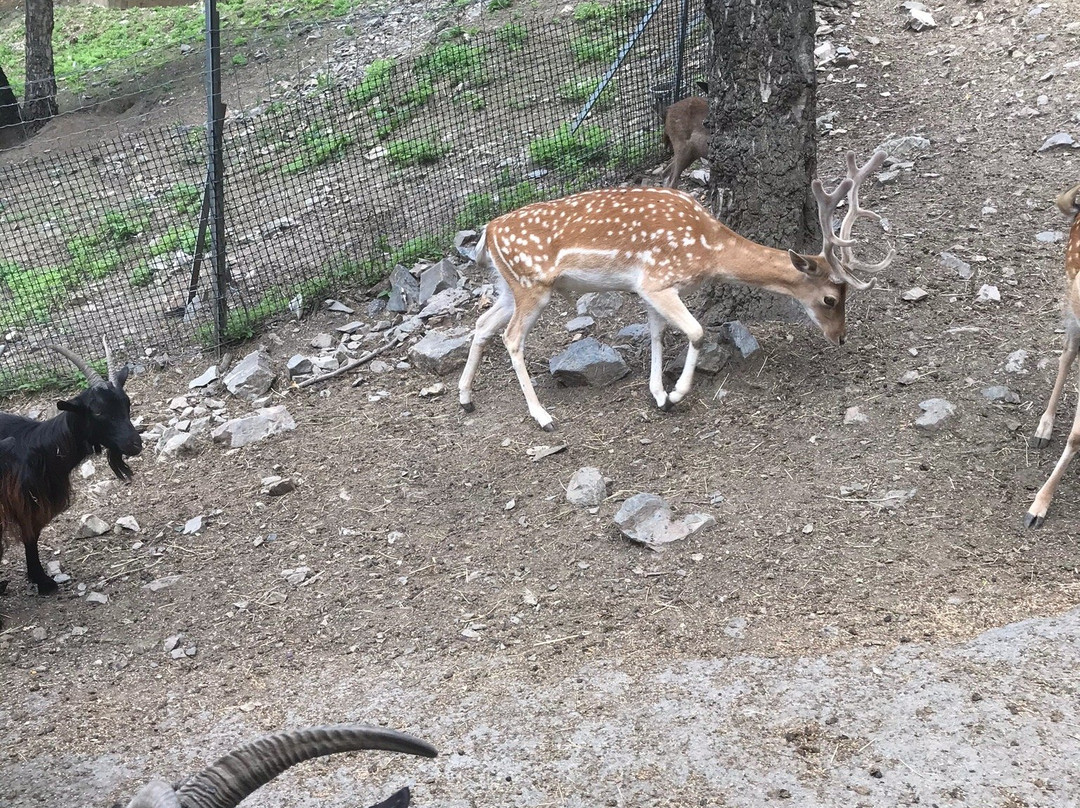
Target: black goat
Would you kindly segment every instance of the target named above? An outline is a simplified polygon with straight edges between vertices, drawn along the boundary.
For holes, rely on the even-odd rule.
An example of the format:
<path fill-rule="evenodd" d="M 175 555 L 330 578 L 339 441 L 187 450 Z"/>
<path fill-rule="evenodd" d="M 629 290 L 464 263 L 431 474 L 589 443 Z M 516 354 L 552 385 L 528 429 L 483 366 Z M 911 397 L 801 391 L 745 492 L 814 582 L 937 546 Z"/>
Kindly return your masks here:
<path fill-rule="evenodd" d="M 123 389 L 128 374 L 126 366 L 117 372 L 113 369 L 111 353 L 105 345 L 109 379 L 105 380 L 90 366 L 65 348 L 48 345 L 69 360 L 87 377 L 88 389 L 71 399 L 57 401 L 58 415 L 44 422 L 0 412 L 0 559 L 3 552 L 3 528 L 5 523 L 21 538 L 25 551 L 28 576 L 42 595 L 56 590 L 57 584 L 45 573 L 39 558 L 38 543 L 41 530 L 54 518 L 69 507 L 71 495 L 70 474 L 88 455 L 106 450 L 110 467 L 120 480 L 129 480 L 133 473 L 123 458 L 141 453 L 142 441 L 130 419 L 130 401 Z"/>

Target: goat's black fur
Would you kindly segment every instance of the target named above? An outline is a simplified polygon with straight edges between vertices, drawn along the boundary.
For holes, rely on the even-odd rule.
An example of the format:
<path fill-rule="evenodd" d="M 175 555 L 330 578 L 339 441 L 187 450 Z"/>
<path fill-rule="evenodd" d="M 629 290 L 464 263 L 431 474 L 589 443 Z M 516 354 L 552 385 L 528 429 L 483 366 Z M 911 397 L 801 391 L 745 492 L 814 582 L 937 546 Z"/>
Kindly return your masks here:
<path fill-rule="evenodd" d="M 38 552 L 40 531 L 57 515 L 68 508 L 71 497 L 70 473 L 90 455 L 106 451 L 110 467 L 120 480 L 129 480 L 133 474 L 123 457 L 140 454 L 143 441 L 130 420 L 130 401 L 123 388 L 127 375 L 126 369 L 117 374 L 110 373 L 111 380 L 107 382 L 95 374 L 90 378 L 91 386 L 72 399 L 57 401 L 59 415 L 42 423 L 17 415 L 0 413 L 0 558 L 3 552 L 3 529 L 6 524 L 23 541 L 28 576 L 42 594 L 54 591 L 58 585 L 43 571 Z"/>

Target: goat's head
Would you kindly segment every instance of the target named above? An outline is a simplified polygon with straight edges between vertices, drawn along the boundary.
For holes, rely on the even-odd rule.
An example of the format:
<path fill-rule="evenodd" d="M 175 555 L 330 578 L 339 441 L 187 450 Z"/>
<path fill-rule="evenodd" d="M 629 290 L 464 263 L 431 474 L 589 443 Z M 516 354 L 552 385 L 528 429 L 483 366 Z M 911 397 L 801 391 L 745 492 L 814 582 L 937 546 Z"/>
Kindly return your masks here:
<path fill-rule="evenodd" d="M 128 804 L 127 808 L 234 808 L 246 797 L 298 762 L 340 752 L 377 749 L 435 758 L 437 752 L 430 744 L 403 733 L 381 728 L 358 725 L 336 725 L 281 732 L 244 745 L 174 788 L 164 781 L 154 781 L 143 787 Z M 376 808 L 403 808 L 409 804 L 409 789 L 402 789 Z M 118 802 L 112 808 L 122 808 Z"/>
<path fill-rule="evenodd" d="M 110 351 L 106 342 L 105 348 L 109 380 L 104 379 L 92 366 L 65 348 L 54 345 L 47 346 L 72 362 L 87 378 L 88 388 L 73 398 L 56 402 L 58 409 L 73 414 L 78 424 L 77 428 L 86 441 L 97 449 L 106 448 L 110 466 L 119 479 L 130 479 L 132 473 L 122 457 L 138 455 L 142 449 L 142 439 L 131 421 L 130 400 L 123 388 L 129 374 L 126 366 L 115 370 Z"/>

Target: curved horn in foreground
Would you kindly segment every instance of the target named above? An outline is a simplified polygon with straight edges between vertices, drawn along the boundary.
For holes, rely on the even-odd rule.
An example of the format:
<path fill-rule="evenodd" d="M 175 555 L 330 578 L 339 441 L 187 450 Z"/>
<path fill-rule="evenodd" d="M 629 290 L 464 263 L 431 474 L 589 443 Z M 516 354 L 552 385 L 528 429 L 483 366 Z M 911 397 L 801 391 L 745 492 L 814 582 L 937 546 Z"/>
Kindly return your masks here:
<path fill-rule="evenodd" d="M 342 752 L 374 749 L 399 752 L 433 758 L 438 753 L 430 744 L 403 733 L 381 728 L 359 725 L 336 725 L 282 732 L 256 740 L 239 748 L 192 777 L 178 787 L 176 793 L 183 808 L 233 808 L 254 791 L 297 763 L 314 758 Z M 159 803 L 151 808 L 168 808 L 168 803 Z"/>
<path fill-rule="evenodd" d="M 1056 199 L 1056 203 L 1060 211 L 1067 216 L 1071 216 L 1075 214 L 1080 214 L 1080 183 L 1074 187 L 1060 194 Z"/>
<path fill-rule="evenodd" d="M 128 804 L 126 808 L 181 808 L 181 803 L 171 784 L 161 781 L 152 781 L 138 791 Z M 119 803 L 113 808 L 120 808 Z"/>
<path fill-rule="evenodd" d="M 104 386 L 106 383 L 99 373 L 86 362 L 67 349 L 61 346 L 50 343 L 45 346 L 59 353 L 70 361 L 86 378 L 89 387 Z"/>

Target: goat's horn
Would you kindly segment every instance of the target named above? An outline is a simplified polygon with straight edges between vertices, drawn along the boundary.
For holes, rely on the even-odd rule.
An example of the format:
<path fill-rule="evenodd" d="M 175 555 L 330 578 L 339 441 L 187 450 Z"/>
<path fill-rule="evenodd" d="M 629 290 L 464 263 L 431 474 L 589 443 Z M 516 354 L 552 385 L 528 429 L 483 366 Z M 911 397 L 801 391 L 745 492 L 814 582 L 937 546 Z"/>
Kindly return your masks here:
<path fill-rule="evenodd" d="M 433 758 L 438 753 L 430 744 L 402 733 L 382 728 L 358 725 L 336 725 L 283 732 L 256 740 L 239 748 L 190 778 L 176 790 L 182 808 L 235 808 L 243 799 L 295 764 L 310 759 L 342 752 L 375 749 L 399 752 Z M 163 802 L 158 808 L 168 808 Z"/>
<path fill-rule="evenodd" d="M 103 335 L 102 341 L 106 362 L 108 380 L 111 384 L 116 385 L 116 372 L 114 367 L 111 349 L 106 338 Z"/>
<path fill-rule="evenodd" d="M 172 785 L 162 781 L 152 781 L 138 791 L 128 804 L 126 808 L 181 808 L 181 803 Z M 120 808 L 118 804 L 113 808 Z"/>
<path fill-rule="evenodd" d="M 86 378 L 89 387 L 103 386 L 107 383 L 94 368 L 66 348 L 50 343 L 45 346 L 59 353 L 70 361 Z"/>

